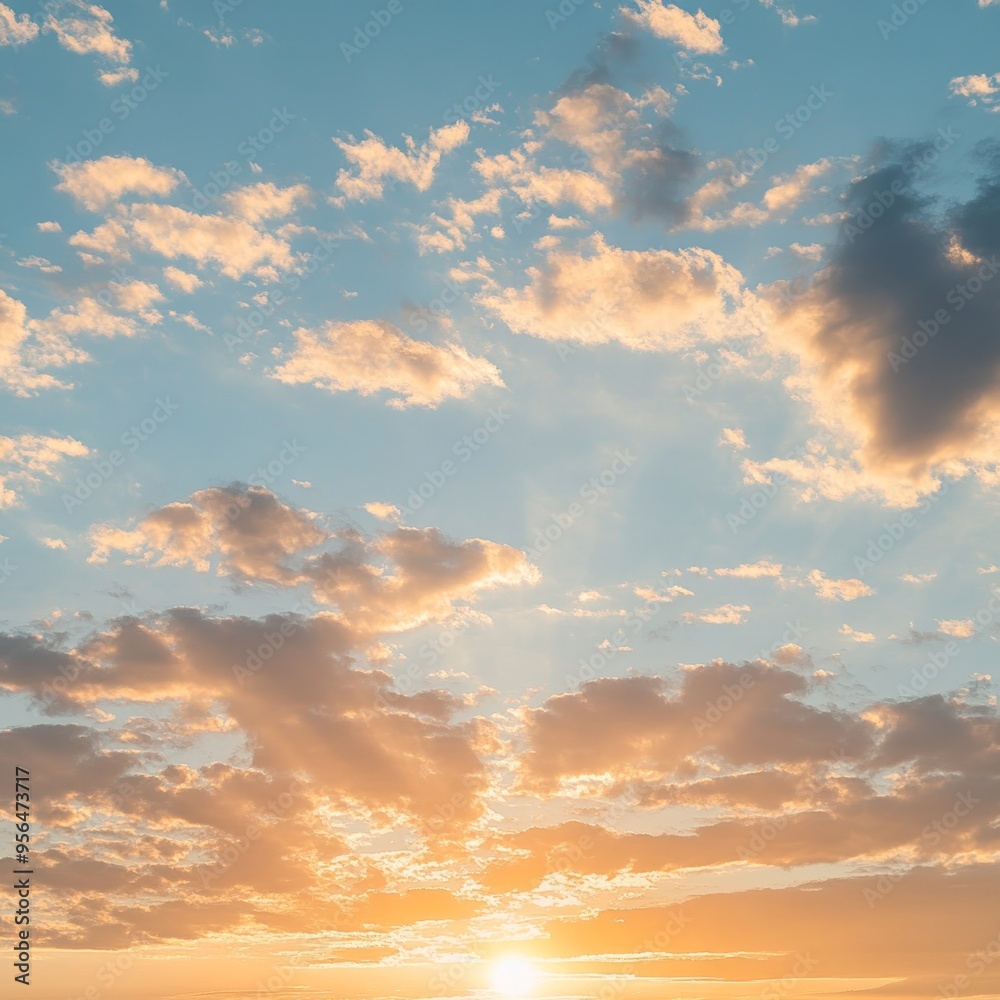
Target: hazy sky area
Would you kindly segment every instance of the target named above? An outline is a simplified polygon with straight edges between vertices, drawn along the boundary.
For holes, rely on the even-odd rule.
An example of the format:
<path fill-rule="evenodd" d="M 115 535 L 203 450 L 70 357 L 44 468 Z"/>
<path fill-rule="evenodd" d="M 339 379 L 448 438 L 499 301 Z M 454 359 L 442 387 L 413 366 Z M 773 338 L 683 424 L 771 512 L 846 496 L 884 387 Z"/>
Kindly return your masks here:
<path fill-rule="evenodd" d="M 30 866 L 30 895 L 3 895 L 4 990 L 35 1000 L 431 1000 L 679 1000 L 867 996 L 890 1000 L 1000 997 L 1000 729 L 994 677 L 1000 614 L 1000 0 L 733 0 L 707 3 L 459 0 L 104 0 L 0 4 L 0 766 L 8 784 L 0 847 L 5 872 Z"/>

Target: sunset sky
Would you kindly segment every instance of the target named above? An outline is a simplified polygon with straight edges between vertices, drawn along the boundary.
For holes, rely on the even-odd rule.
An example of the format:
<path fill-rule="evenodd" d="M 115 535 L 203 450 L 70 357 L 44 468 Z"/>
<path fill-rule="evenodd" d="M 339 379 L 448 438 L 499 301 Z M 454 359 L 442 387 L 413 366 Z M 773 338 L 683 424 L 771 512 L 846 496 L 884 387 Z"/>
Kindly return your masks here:
<path fill-rule="evenodd" d="M 0 2 L 0 763 L 8 785 L 0 857 L 14 869 L 14 767 L 31 771 L 31 985 L 2 991 L 34 1000 L 556 998 L 622 1000 L 867 996 L 889 999 L 1000 997 L 1000 727 L 994 678 L 1000 623 L 1000 0 L 729 0 L 704 4 L 589 0 L 214 0 Z M 3 906 L 4 977 L 12 976 L 15 895 Z"/>

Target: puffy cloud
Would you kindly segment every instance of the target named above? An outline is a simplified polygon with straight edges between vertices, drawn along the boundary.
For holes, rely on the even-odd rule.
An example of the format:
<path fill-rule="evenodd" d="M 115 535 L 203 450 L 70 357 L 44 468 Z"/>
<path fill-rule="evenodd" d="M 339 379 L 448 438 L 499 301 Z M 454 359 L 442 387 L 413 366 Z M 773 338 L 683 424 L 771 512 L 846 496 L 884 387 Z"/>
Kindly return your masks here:
<path fill-rule="evenodd" d="M 675 99 L 660 87 L 653 87 L 637 97 L 605 82 L 591 82 L 582 88 L 561 96 L 549 110 L 539 110 L 535 116 L 537 137 L 508 153 L 489 156 L 481 155 L 474 167 L 494 191 L 507 190 L 532 206 L 539 201 L 554 205 L 569 202 L 588 212 L 607 210 L 640 218 L 661 217 L 673 225 L 687 220 L 691 210 L 682 190 L 695 173 L 700 157 L 652 137 L 663 134 L 663 118 L 671 109 Z M 572 146 L 571 167 L 552 166 L 538 162 L 542 149 L 552 153 L 559 143 Z M 566 228 L 579 227 L 579 221 L 571 217 Z M 655 126 L 645 120 L 651 111 Z M 584 159 L 589 169 L 580 169 L 580 161 Z"/>
<path fill-rule="evenodd" d="M 128 312 L 139 313 L 146 318 L 150 316 L 150 307 L 155 303 L 163 301 L 164 297 L 162 293 L 156 285 L 149 282 L 135 280 L 121 284 L 112 284 L 111 289 L 120 308 Z"/>
<path fill-rule="evenodd" d="M 616 196 L 613 184 L 608 180 L 584 170 L 554 167 L 538 164 L 522 149 L 515 149 L 511 153 L 479 158 L 474 167 L 488 184 L 506 186 L 522 200 L 529 203 L 540 201 L 554 205 L 569 202 L 588 212 L 611 208 L 615 204 Z"/>
<path fill-rule="evenodd" d="M 827 577 L 819 570 L 815 569 L 808 574 L 808 582 L 813 586 L 818 597 L 825 600 L 853 601 L 859 598 L 873 595 L 875 591 L 858 579 L 831 579 Z"/>
<path fill-rule="evenodd" d="M 308 585 L 320 604 L 338 608 L 343 620 L 366 635 L 412 629 L 431 620 L 444 620 L 458 611 L 457 603 L 472 602 L 484 590 L 536 581 L 538 571 L 514 548 L 480 539 L 451 543 L 436 530 L 398 527 L 367 540 L 352 532 L 342 535 L 337 549 L 315 552 L 335 539 L 310 512 L 284 504 L 264 487 L 232 487 L 201 490 L 188 500 L 160 507 L 126 528 L 103 524 L 91 529 L 92 562 L 105 562 L 114 551 L 160 566 L 186 566 L 205 573 L 217 558 L 219 571 L 246 583 L 261 582 L 284 587 Z"/>
<path fill-rule="evenodd" d="M 749 447 L 746 441 L 744 430 L 737 428 L 724 428 L 720 436 L 719 440 L 721 444 L 731 447 L 736 450 L 744 450 Z"/>
<path fill-rule="evenodd" d="M 863 492 L 906 506 L 938 488 L 941 475 L 979 474 L 989 481 L 994 474 L 1000 423 L 995 388 L 1000 372 L 1000 351 L 992 334 L 1000 317 L 1000 282 L 992 281 L 1000 269 L 1000 244 L 990 220 L 1000 204 L 1000 182 L 993 162 L 972 199 L 953 208 L 942 224 L 932 201 L 914 192 L 906 163 L 913 147 L 853 184 L 846 196 L 847 222 L 830 261 L 807 287 L 782 307 L 774 297 L 775 321 L 770 332 L 773 350 L 793 354 L 802 366 L 788 386 L 811 401 L 818 421 L 838 431 L 850 457 L 819 455 L 766 466 L 808 483 L 814 492 L 832 496 Z"/>
<path fill-rule="evenodd" d="M 447 399 L 464 398 L 481 386 L 504 386 L 499 371 L 487 359 L 471 355 L 462 346 L 452 343 L 438 346 L 409 338 L 389 322 L 364 320 L 349 322 L 330 321 L 318 330 L 300 329 L 295 332 L 295 346 L 286 360 L 270 374 L 285 384 L 311 384 L 332 392 L 356 391 L 365 396 L 385 391 L 396 393 L 386 404 L 399 409 L 411 406 L 436 406 Z"/>
<path fill-rule="evenodd" d="M 746 620 L 746 614 L 752 609 L 747 605 L 726 604 L 717 608 L 701 612 L 684 612 L 682 616 L 683 620 L 688 623 L 701 622 L 711 624 L 744 624 Z"/>
<path fill-rule="evenodd" d="M 30 434 L 24 434 L 17 437 L 0 437 L 0 508 L 15 506 L 19 503 L 24 488 L 34 489 L 40 486 L 42 477 L 51 477 L 55 475 L 59 466 L 68 459 L 86 456 L 90 452 L 82 443 L 71 437 L 62 438 Z"/>
<path fill-rule="evenodd" d="M 19 259 L 16 262 L 18 266 L 40 270 L 44 273 L 58 273 L 63 270 L 60 266 L 54 264 L 46 258 L 34 255 L 28 257 Z"/>
<path fill-rule="evenodd" d="M 838 630 L 839 634 L 857 643 L 870 643 L 876 641 L 876 636 L 872 633 L 865 632 L 856 630 L 847 624 L 843 624 Z"/>
<path fill-rule="evenodd" d="M 113 25 L 113 18 L 109 11 L 86 0 L 64 0 L 51 12 L 44 22 L 44 30 L 53 32 L 61 46 L 71 52 L 81 55 L 93 54 L 117 68 L 98 74 L 101 82 L 108 86 L 137 79 L 139 72 L 129 66 L 131 58 L 131 42 L 117 37 Z"/>
<path fill-rule="evenodd" d="M 156 166 L 144 158 L 125 155 L 107 155 L 98 159 L 70 164 L 55 163 L 53 167 L 61 179 L 55 190 L 66 192 L 81 206 L 91 211 L 97 211 L 129 194 L 145 197 L 170 195 L 185 178 L 181 172 L 173 168 Z"/>
<path fill-rule="evenodd" d="M 293 212 L 297 207 L 310 199 L 311 192 L 307 184 L 299 184 L 281 188 L 270 182 L 262 182 L 251 185 L 246 185 L 226 193 L 223 197 L 223 202 L 232 214 L 253 223 L 268 219 L 285 217 Z"/>
<path fill-rule="evenodd" d="M 972 619 L 964 619 L 960 620 L 938 620 L 938 624 L 940 631 L 946 635 L 961 638 L 970 638 L 975 632 L 975 627 Z"/>
<path fill-rule="evenodd" d="M 736 766 L 781 764 L 786 765 L 825 761 L 836 747 L 847 747 L 851 756 L 859 754 L 872 740 L 873 727 L 848 712 L 819 710 L 799 699 L 809 691 L 809 682 L 797 673 L 759 661 L 738 665 L 716 661 L 684 671 L 677 694 L 670 695 L 663 678 L 643 676 L 589 681 L 577 692 L 553 696 L 540 707 L 523 711 L 528 750 L 521 760 L 521 780 L 527 789 L 553 793 L 564 780 L 595 774 L 623 781 L 667 776 L 690 770 L 685 763 L 692 754 Z M 730 693 L 726 710 L 707 711 L 728 692 L 744 692 L 738 699 Z"/>
<path fill-rule="evenodd" d="M 380 520 L 391 521 L 397 522 L 401 520 L 401 511 L 394 505 L 382 502 L 375 501 L 364 505 L 364 509 L 370 514 Z"/>
<path fill-rule="evenodd" d="M 953 95 L 967 98 L 970 105 L 974 106 L 981 103 L 983 107 L 993 112 L 1000 111 L 1000 73 L 991 75 L 977 74 L 957 77 L 950 80 L 949 89 Z"/>
<path fill-rule="evenodd" d="M 502 318 L 513 331 L 553 340 L 568 340 L 589 345 L 616 341 L 637 350 L 675 350 L 703 340 L 719 340 L 749 333 L 749 327 L 741 315 L 752 303 L 742 286 L 742 275 L 718 255 L 705 249 L 630 251 L 608 245 L 599 233 L 587 241 L 585 254 L 559 249 L 549 252 L 541 266 L 527 269 L 531 282 L 524 288 L 484 293 L 479 301 Z"/>
<path fill-rule="evenodd" d="M 750 579 L 765 578 L 765 577 L 780 578 L 783 570 L 781 564 L 763 561 L 752 564 L 742 564 L 733 568 L 720 568 L 715 570 L 715 575 Z"/>
<path fill-rule="evenodd" d="M 183 292 L 188 294 L 192 293 L 204 284 L 202 280 L 196 275 L 172 266 L 165 267 L 163 273 L 166 280 Z"/>
<path fill-rule="evenodd" d="M 18 14 L 5 4 L 0 3 L 0 46 L 25 44 L 33 40 L 39 33 L 39 26 L 26 14 Z"/>
<path fill-rule="evenodd" d="M 448 200 L 447 205 L 451 213 L 451 218 L 445 218 L 436 213 L 432 214 L 430 222 L 419 227 L 417 233 L 417 244 L 422 252 L 444 252 L 456 249 L 465 249 L 469 238 L 475 229 L 477 216 L 485 214 L 499 214 L 503 190 L 496 188 L 475 199 L 469 200 L 453 198 Z"/>
<path fill-rule="evenodd" d="M 37 320 L 29 319 L 24 304 L 0 290 L 0 383 L 18 395 L 29 396 L 43 389 L 68 387 L 41 369 L 89 361 L 89 356 L 75 341 L 80 335 L 115 336 L 131 336 L 138 332 L 137 321 L 112 313 L 105 305 L 86 295 L 68 307 L 54 309 L 47 317 Z M 147 321 L 156 322 L 160 315 L 154 311 L 145 310 Z M 115 286 L 123 290 L 127 286 Z"/>
<path fill-rule="evenodd" d="M 719 53 L 725 50 L 721 34 L 720 23 L 700 10 L 692 14 L 673 4 L 664 4 L 662 0 L 634 0 L 637 8 L 619 8 L 626 18 L 657 37 L 675 42 L 679 47 L 697 53 Z"/>
<path fill-rule="evenodd" d="M 289 270 L 295 263 L 289 243 L 283 238 L 261 230 L 243 219 L 224 215 L 201 215 L 176 206 L 144 203 L 124 207 L 117 218 L 113 218 L 95 228 L 91 233 L 80 232 L 69 238 L 70 244 L 88 251 L 128 257 L 133 248 L 159 254 L 168 259 L 187 257 L 202 267 L 213 262 L 226 277 L 237 279 L 250 272 L 267 279 L 275 275 L 275 269 Z"/>
<path fill-rule="evenodd" d="M 367 129 L 363 141 L 334 139 L 351 166 L 340 170 L 335 183 L 347 200 L 366 200 L 383 197 L 386 180 L 411 184 L 422 192 L 429 188 L 443 156 L 464 144 L 469 136 L 469 126 L 465 121 L 430 129 L 428 140 L 418 148 L 413 137 L 405 136 L 405 150 L 391 146 Z"/>

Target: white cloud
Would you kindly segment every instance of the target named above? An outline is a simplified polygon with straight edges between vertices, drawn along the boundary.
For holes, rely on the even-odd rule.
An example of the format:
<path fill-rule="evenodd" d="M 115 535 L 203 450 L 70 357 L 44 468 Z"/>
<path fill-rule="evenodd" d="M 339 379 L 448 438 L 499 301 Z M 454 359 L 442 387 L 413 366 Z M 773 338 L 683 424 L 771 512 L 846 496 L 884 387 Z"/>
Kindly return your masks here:
<path fill-rule="evenodd" d="M 442 157 L 465 143 L 469 135 L 469 125 L 463 121 L 430 130 L 428 141 L 418 147 L 412 137 L 405 136 L 405 150 L 390 146 L 368 129 L 362 141 L 333 139 L 352 166 L 340 170 L 335 183 L 347 200 L 366 200 L 383 197 L 386 179 L 414 185 L 419 191 L 426 191 L 430 186 Z"/>
<path fill-rule="evenodd" d="M 586 241 L 588 252 L 584 254 L 556 249 L 549 253 L 541 266 L 528 268 L 529 284 L 523 288 L 483 294 L 478 301 L 502 318 L 513 331 L 548 339 L 590 344 L 618 342 L 637 350 L 665 350 L 681 348 L 697 341 L 729 339 L 750 332 L 739 312 L 753 300 L 742 288 L 742 275 L 715 253 L 704 249 L 629 251 L 608 245 L 600 233 Z"/>
<path fill-rule="evenodd" d="M 876 636 L 872 633 L 858 631 L 845 623 L 838 629 L 839 634 L 857 643 L 871 643 L 876 640 Z"/>
<path fill-rule="evenodd" d="M 0 46 L 25 44 L 33 40 L 39 33 L 39 28 L 27 14 L 16 14 L 7 4 L 0 3 Z"/>
<path fill-rule="evenodd" d="M 725 49 L 721 35 L 720 22 L 706 15 L 700 8 L 694 15 L 673 4 L 665 4 L 660 0 L 635 0 L 638 10 L 621 7 L 621 13 L 627 18 L 659 38 L 670 40 L 682 48 L 697 53 L 719 53 Z"/>
<path fill-rule="evenodd" d="M 63 6 L 46 18 L 44 29 L 55 34 L 60 45 L 69 51 L 81 55 L 93 54 L 117 68 L 99 73 L 99 80 L 108 87 L 137 79 L 138 71 L 130 67 L 132 43 L 115 35 L 112 15 L 106 9 L 83 0 L 64 0 Z M 70 13 L 62 13 L 68 8 Z"/>
<path fill-rule="evenodd" d="M 970 105 L 974 106 L 981 103 L 984 107 L 993 112 L 1000 112 L 1000 73 L 990 75 L 978 74 L 956 77 L 951 80 L 949 86 L 952 95 L 967 98 Z"/>
<path fill-rule="evenodd" d="M 143 158 L 136 158 L 125 155 L 117 156 L 108 155 L 95 160 L 69 164 L 55 163 L 53 167 L 61 179 L 55 190 L 69 193 L 78 204 L 91 211 L 96 211 L 120 199 L 126 193 L 147 197 L 168 195 L 185 179 L 184 174 L 173 168 L 156 166 Z"/>
<path fill-rule="evenodd" d="M 365 396 L 384 391 L 396 393 L 386 404 L 397 409 L 412 406 L 436 406 L 448 398 L 465 398 L 481 385 L 503 386 L 499 370 L 485 358 L 473 356 L 456 343 L 437 346 L 409 338 L 388 322 L 370 321 L 338 322 L 330 321 L 318 330 L 300 329 L 295 332 L 295 345 L 289 358 L 270 374 L 286 384 L 311 384 L 332 392 L 356 391 Z"/>
<path fill-rule="evenodd" d="M 25 434 L 17 437 L 0 437 L 0 508 L 12 507 L 19 503 L 25 488 L 33 489 L 39 487 L 42 477 L 53 477 L 59 465 L 68 459 L 86 456 L 90 452 L 82 443 L 70 437 L 59 437 Z"/>
<path fill-rule="evenodd" d="M 204 284 L 197 275 L 182 270 L 173 266 L 168 266 L 163 270 L 164 278 L 170 283 L 184 292 L 189 294 L 195 291 Z"/>
<path fill-rule="evenodd" d="M 282 188 L 270 182 L 261 182 L 243 186 L 225 194 L 222 199 L 230 213 L 253 223 L 266 219 L 285 217 L 293 212 L 300 204 L 309 200 L 311 192 L 307 184 L 298 184 Z"/>
<path fill-rule="evenodd" d="M 818 597 L 825 600 L 831 600 L 852 601 L 862 597 L 874 595 L 875 590 L 858 579 L 833 579 L 826 577 L 820 570 L 816 569 L 808 573 L 808 580 L 813 586 Z"/>

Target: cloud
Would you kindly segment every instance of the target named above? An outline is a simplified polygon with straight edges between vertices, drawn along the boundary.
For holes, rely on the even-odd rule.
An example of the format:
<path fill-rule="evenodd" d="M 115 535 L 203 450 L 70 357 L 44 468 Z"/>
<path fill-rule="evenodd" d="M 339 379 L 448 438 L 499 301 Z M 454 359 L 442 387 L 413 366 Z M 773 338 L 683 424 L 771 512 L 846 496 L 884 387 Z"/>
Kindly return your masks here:
<path fill-rule="evenodd" d="M 674 41 L 681 48 L 702 54 L 723 52 L 725 48 L 721 35 L 720 23 L 699 10 L 693 15 L 673 4 L 665 4 L 660 0 L 635 0 L 637 10 L 623 7 L 619 10 L 626 18 L 658 38 Z"/>
<path fill-rule="evenodd" d="M 449 399 L 463 399 L 482 386 L 503 387 L 498 369 L 484 358 L 471 355 L 460 345 L 452 343 L 439 346 L 411 339 L 389 322 L 362 320 L 350 322 L 329 321 L 318 330 L 300 329 L 295 332 L 295 345 L 287 359 L 270 374 L 286 385 L 311 384 L 332 392 L 356 391 L 365 396 L 385 391 L 397 394 L 388 400 L 387 405 L 399 409 L 414 406 L 434 407 Z"/>
<path fill-rule="evenodd" d="M 946 635 L 961 638 L 970 638 L 975 632 L 975 625 L 971 619 L 963 620 L 938 620 L 938 624 L 940 631 Z"/>
<path fill-rule="evenodd" d="M 750 579 L 767 578 L 781 578 L 783 568 L 781 564 L 763 561 L 752 564 L 742 564 L 734 568 L 719 568 L 714 571 L 717 576 L 724 576 Z"/>
<path fill-rule="evenodd" d="M 41 484 L 41 479 L 55 476 L 60 465 L 68 459 L 84 457 L 89 454 L 88 448 L 74 438 L 25 434 L 15 437 L 0 436 L 0 508 L 17 506 L 21 501 L 24 489 L 37 489 Z"/>
<path fill-rule="evenodd" d="M 380 520 L 397 522 L 401 520 L 402 515 L 400 510 L 394 505 L 382 502 L 371 502 L 364 505 L 364 509 L 370 514 Z"/>
<path fill-rule="evenodd" d="M 60 383 L 50 375 L 40 373 L 34 363 L 35 357 L 32 347 L 27 311 L 25 305 L 0 289 L 0 383 L 18 395 L 26 396 L 45 388 L 61 387 Z"/>
<path fill-rule="evenodd" d="M 870 596 L 875 593 L 874 589 L 857 579 L 831 579 L 827 577 L 819 570 L 815 569 L 808 574 L 808 582 L 814 587 L 817 596 L 825 600 L 831 600 L 852 601 L 862 597 Z"/>
<path fill-rule="evenodd" d="M 865 492 L 905 506 L 940 487 L 940 476 L 976 474 L 990 481 L 1000 435 L 1000 411 L 994 389 L 1000 373 L 1000 350 L 992 333 L 1000 317 L 1000 283 L 992 280 L 1000 271 L 1000 241 L 986 221 L 998 209 L 1000 190 L 995 163 L 980 179 L 976 196 L 941 217 L 933 200 L 916 193 L 907 164 L 922 147 L 908 147 L 851 186 L 844 199 L 848 218 L 829 262 L 803 291 L 782 307 L 774 297 L 776 319 L 770 330 L 772 350 L 796 356 L 802 369 L 788 381 L 790 389 L 811 401 L 817 422 L 836 430 L 850 457 L 822 456 L 785 464 L 791 478 L 809 482 L 820 493 L 831 495 Z"/>
<path fill-rule="evenodd" d="M 857 755 L 870 745 L 873 726 L 844 711 L 817 709 L 798 699 L 809 691 L 809 682 L 797 673 L 760 661 L 738 665 L 717 661 L 685 670 L 676 694 L 669 694 L 665 680 L 658 677 L 603 678 L 585 683 L 579 691 L 550 697 L 541 707 L 524 709 L 523 716 L 528 749 L 520 761 L 520 778 L 526 789 L 552 794 L 567 780 L 595 774 L 611 781 L 663 778 L 687 770 L 685 761 L 692 755 L 733 766 L 804 763 L 827 760 L 832 748 L 844 745 Z M 735 707 L 714 714 L 705 712 L 728 691 L 743 691 Z"/>
<path fill-rule="evenodd" d="M 54 264 L 46 258 L 34 255 L 16 260 L 18 266 L 40 270 L 44 273 L 58 273 L 63 270 L 60 266 Z"/>
<path fill-rule="evenodd" d="M 150 308 L 156 303 L 164 300 L 164 296 L 156 285 L 149 282 L 135 280 L 125 283 L 112 283 L 111 290 L 117 302 L 119 308 L 127 312 L 139 313 L 148 322 L 159 322 L 159 313 Z"/>
<path fill-rule="evenodd" d="M 857 643 L 870 643 L 876 641 L 876 636 L 872 633 L 858 631 L 845 623 L 838 630 L 839 634 Z"/>
<path fill-rule="evenodd" d="M 163 272 L 165 279 L 185 293 L 190 294 L 203 285 L 203 281 L 196 275 L 172 266 L 165 267 Z"/>
<path fill-rule="evenodd" d="M 54 32 L 61 46 L 71 52 L 81 55 L 93 54 L 117 68 L 100 73 L 98 77 L 103 84 L 110 86 L 137 79 L 139 72 L 129 66 L 131 58 L 131 42 L 121 39 L 115 34 L 112 15 L 106 9 L 83 0 L 62 0 L 44 22 L 44 30 Z"/>
<path fill-rule="evenodd" d="M 298 184 L 281 188 L 270 182 L 263 182 L 251 185 L 246 185 L 224 194 L 222 201 L 233 215 L 253 223 L 268 219 L 281 218 L 290 214 L 300 205 L 309 201 L 311 197 L 311 191 L 307 184 Z"/>
<path fill-rule="evenodd" d="M 488 184 L 505 186 L 526 203 L 542 202 L 553 205 L 571 203 L 588 212 L 611 208 L 615 204 L 616 196 L 612 182 L 584 170 L 554 167 L 538 164 L 522 149 L 514 149 L 512 153 L 480 158 L 473 166 Z"/>
<path fill-rule="evenodd" d="M 67 193 L 81 206 L 91 211 L 97 211 L 120 199 L 126 193 L 144 197 L 169 195 L 186 179 L 181 172 L 169 167 L 159 167 L 140 157 L 107 155 L 95 160 L 70 164 L 54 163 L 53 168 L 61 179 L 55 190 Z"/>
<path fill-rule="evenodd" d="M 1000 72 L 992 75 L 978 74 L 956 77 L 951 80 L 949 86 L 952 95 L 968 98 L 969 105 L 974 106 L 981 103 L 983 107 L 992 112 L 1000 111 L 1000 100 L 997 95 L 1000 95 Z"/>
<path fill-rule="evenodd" d="M 742 275 L 718 255 L 705 249 L 630 251 L 610 246 L 599 233 L 585 242 L 585 254 L 559 249 L 549 252 L 540 266 L 528 268 L 530 283 L 525 288 L 485 293 L 478 300 L 502 319 L 516 333 L 526 333 L 549 340 L 564 340 L 587 344 L 618 342 L 635 350 L 676 350 L 697 342 L 747 335 L 740 313 L 751 304 L 742 287 Z"/>
<path fill-rule="evenodd" d="M 683 620 L 688 623 L 701 622 L 711 624 L 745 624 L 747 613 L 752 609 L 747 605 L 726 604 L 714 609 L 698 613 L 692 612 L 684 612 L 682 616 Z"/>
<path fill-rule="evenodd" d="M 279 587 L 308 586 L 319 605 L 338 609 L 341 617 L 368 636 L 411 629 L 433 620 L 444 620 L 458 611 L 456 602 L 472 603 L 482 591 L 536 581 L 538 572 L 517 549 L 476 538 L 453 544 L 436 530 L 396 527 L 368 540 L 351 531 L 342 536 L 336 549 L 328 548 L 335 538 L 311 512 L 285 504 L 265 488 L 236 486 L 201 490 L 187 500 L 160 507 L 125 528 L 103 523 L 91 529 L 91 562 L 104 563 L 115 551 L 147 564 L 189 568 L 207 573 L 217 561 L 218 572 L 243 583 L 264 583 Z"/>
<path fill-rule="evenodd" d="M 469 136 L 469 126 L 465 121 L 430 129 L 428 140 L 418 148 L 411 136 L 405 136 L 405 150 L 387 145 L 380 137 L 366 129 L 363 141 L 333 139 L 351 166 L 340 170 L 335 184 L 347 200 L 366 200 L 382 198 L 387 180 L 411 184 L 421 193 L 429 188 L 443 156 L 464 144 Z"/>
<path fill-rule="evenodd" d="M 39 28 L 27 14 L 18 14 L 5 4 L 0 3 L 0 46 L 25 44 L 33 40 L 39 33 Z"/>
<path fill-rule="evenodd" d="M 738 428 L 724 428 L 720 436 L 719 443 L 723 445 L 731 447 L 736 450 L 744 450 L 749 447 L 746 441 L 744 431 Z"/>
<path fill-rule="evenodd" d="M 285 239 L 261 230 L 242 219 L 223 215 L 201 215 L 173 205 L 137 204 L 123 208 L 117 218 L 110 219 L 90 233 L 80 232 L 69 238 L 69 244 L 86 250 L 128 258 L 133 248 L 159 254 L 168 259 L 187 257 L 202 267 L 214 262 L 223 275 L 237 280 L 249 272 L 268 280 L 275 278 L 275 270 L 289 270 L 296 264 L 290 245 Z"/>

